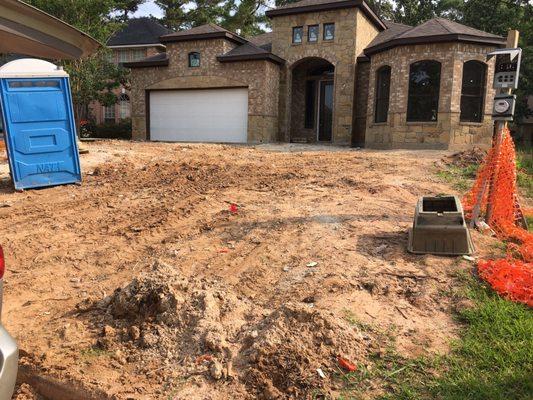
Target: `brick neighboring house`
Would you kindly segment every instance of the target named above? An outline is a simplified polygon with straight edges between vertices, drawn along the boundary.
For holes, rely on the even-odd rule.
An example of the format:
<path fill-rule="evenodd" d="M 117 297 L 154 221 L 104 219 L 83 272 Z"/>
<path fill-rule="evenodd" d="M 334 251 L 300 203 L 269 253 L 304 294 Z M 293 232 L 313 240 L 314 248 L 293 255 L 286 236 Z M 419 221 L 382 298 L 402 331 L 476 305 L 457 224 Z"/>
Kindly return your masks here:
<path fill-rule="evenodd" d="M 165 46 L 160 42 L 159 37 L 172 32 L 155 21 L 149 18 L 137 18 L 129 20 L 126 26 L 122 29 L 114 34 L 107 42 L 107 46 L 111 51 L 111 61 L 116 64 L 121 64 L 138 61 L 151 56 L 159 54 L 165 51 Z M 118 123 L 123 119 L 127 119 L 131 117 L 131 106 L 129 89 L 122 87 L 115 90 L 118 100 L 117 104 L 106 107 L 95 101 L 90 107 L 91 113 L 97 124 L 108 123 Z"/>
<path fill-rule="evenodd" d="M 272 32 L 247 39 L 212 24 L 162 36 L 159 40 L 166 45 L 167 51 L 140 61 L 124 64 L 132 69 L 131 82 L 133 138 L 139 140 L 227 142 L 321 142 L 377 148 L 455 149 L 489 145 L 492 133 L 491 107 L 494 94 L 492 87 L 494 61 L 486 62 L 485 56 L 489 51 L 505 45 L 506 39 L 441 18 L 433 19 L 416 27 L 382 21 L 363 0 L 304 0 L 266 12 L 272 23 Z"/>

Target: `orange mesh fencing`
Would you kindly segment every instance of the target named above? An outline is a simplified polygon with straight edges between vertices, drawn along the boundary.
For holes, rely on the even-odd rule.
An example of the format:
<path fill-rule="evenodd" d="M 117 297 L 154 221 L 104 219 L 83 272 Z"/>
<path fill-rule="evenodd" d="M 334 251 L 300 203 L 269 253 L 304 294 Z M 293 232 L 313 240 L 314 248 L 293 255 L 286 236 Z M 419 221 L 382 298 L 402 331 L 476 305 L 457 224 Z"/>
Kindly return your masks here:
<path fill-rule="evenodd" d="M 533 234 L 524 229 L 520 225 L 520 221 L 523 216 L 519 206 L 516 182 L 516 155 L 513 141 L 508 129 L 504 128 L 499 137 L 494 143 L 478 173 L 473 188 L 463 199 L 463 204 L 467 218 L 484 217 L 487 223 L 495 232 L 498 238 L 509 242 L 506 259 L 496 260 L 480 260 L 477 265 L 480 277 L 486 281 L 501 295 L 512 300 L 521 302 L 533 307 Z"/>

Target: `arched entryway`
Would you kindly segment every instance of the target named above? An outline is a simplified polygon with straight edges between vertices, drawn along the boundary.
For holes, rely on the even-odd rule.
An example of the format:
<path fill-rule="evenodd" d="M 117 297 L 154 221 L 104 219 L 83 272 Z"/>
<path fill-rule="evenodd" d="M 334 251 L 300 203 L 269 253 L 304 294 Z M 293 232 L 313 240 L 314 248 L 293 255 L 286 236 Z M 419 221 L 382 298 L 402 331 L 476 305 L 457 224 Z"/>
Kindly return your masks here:
<path fill-rule="evenodd" d="M 335 66 L 323 58 L 306 58 L 294 64 L 291 70 L 291 92 L 289 108 L 290 112 L 290 140 L 294 142 L 331 142 L 333 137 L 334 106 L 334 76 Z"/>

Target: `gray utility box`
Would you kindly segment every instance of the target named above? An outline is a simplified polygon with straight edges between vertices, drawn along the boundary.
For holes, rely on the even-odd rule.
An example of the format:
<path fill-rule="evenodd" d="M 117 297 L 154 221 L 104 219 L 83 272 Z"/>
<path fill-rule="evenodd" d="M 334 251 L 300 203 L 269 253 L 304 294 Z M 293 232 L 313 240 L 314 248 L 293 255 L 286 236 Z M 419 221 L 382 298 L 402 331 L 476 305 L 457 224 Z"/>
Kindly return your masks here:
<path fill-rule="evenodd" d="M 409 230 L 409 236 L 408 251 L 417 254 L 458 255 L 466 255 L 474 253 L 474 248 L 464 217 L 462 206 L 457 196 L 444 196 L 440 197 L 423 197 L 419 199 L 416 207 L 413 228 Z"/>

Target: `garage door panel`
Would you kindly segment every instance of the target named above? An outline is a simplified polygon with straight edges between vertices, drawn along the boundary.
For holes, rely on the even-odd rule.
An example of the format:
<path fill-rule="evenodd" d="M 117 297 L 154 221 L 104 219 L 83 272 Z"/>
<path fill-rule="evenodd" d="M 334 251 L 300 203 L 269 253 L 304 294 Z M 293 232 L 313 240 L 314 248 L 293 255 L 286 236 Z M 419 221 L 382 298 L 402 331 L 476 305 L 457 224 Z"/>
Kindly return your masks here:
<path fill-rule="evenodd" d="M 152 140 L 171 141 L 216 142 L 224 142 L 243 143 L 247 141 L 248 97 L 248 90 L 243 88 L 237 89 L 187 90 L 155 91 L 150 93 L 150 136 Z"/>

